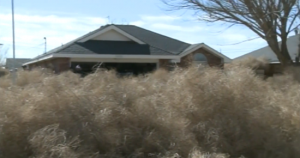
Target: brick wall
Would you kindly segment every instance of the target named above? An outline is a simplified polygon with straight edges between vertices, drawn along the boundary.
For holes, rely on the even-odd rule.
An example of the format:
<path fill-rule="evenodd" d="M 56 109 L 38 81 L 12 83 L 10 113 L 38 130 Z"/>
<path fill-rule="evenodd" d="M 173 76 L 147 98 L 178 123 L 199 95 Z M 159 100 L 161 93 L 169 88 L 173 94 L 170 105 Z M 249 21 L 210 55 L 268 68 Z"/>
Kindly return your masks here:
<path fill-rule="evenodd" d="M 159 68 L 160 68 L 164 69 L 169 70 L 169 64 L 170 66 L 169 61 L 169 59 L 160 59 L 159 62 Z"/>
<path fill-rule="evenodd" d="M 58 74 L 62 72 L 67 71 L 70 69 L 70 59 L 68 58 L 58 58 L 53 60 L 53 65 L 54 71 Z"/>
<path fill-rule="evenodd" d="M 69 58 L 55 58 L 57 59 L 53 59 L 39 62 L 32 64 L 29 65 L 29 69 L 31 70 L 38 67 L 47 68 L 52 70 L 56 73 L 58 74 L 65 71 L 68 71 L 70 66 L 69 64 L 70 60 Z"/>
<path fill-rule="evenodd" d="M 213 67 L 215 66 L 223 68 L 224 67 L 224 63 L 222 62 L 222 58 L 219 57 L 211 53 L 206 50 L 201 48 L 201 49 L 198 50 L 183 57 L 181 59 L 180 63 L 177 64 L 177 66 L 184 68 L 188 67 L 189 66 L 193 63 L 194 59 L 194 54 L 197 53 L 202 53 L 207 58 L 208 64 L 209 66 Z M 159 67 L 162 68 L 169 70 L 168 69 L 170 68 L 171 64 L 170 64 L 168 59 L 163 59 L 159 60 Z"/>
<path fill-rule="evenodd" d="M 219 67 L 223 68 L 224 67 L 224 63 L 222 62 L 222 58 L 219 57 L 213 54 L 202 48 L 200 48 L 200 49 L 181 58 L 181 62 L 179 64 L 180 67 L 185 67 L 190 66 L 194 59 L 193 57 L 195 53 L 200 53 L 204 55 L 207 59 L 208 65 L 212 67 L 216 66 Z"/>

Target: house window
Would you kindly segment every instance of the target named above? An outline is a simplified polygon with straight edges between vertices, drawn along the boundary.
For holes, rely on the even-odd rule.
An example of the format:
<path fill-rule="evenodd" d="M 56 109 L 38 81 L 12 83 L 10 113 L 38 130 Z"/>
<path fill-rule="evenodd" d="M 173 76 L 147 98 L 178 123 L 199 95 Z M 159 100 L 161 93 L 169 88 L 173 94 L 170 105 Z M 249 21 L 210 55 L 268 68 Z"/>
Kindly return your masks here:
<path fill-rule="evenodd" d="M 194 56 L 194 62 L 197 64 L 202 64 L 206 65 L 207 63 L 207 59 L 205 55 L 201 53 L 195 53 Z"/>

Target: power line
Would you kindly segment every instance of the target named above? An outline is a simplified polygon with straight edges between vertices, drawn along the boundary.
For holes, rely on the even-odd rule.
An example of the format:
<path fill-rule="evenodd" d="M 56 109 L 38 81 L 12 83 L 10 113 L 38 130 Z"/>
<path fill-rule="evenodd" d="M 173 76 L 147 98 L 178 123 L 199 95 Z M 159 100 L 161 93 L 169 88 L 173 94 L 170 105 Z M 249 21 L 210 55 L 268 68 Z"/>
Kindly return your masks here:
<path fill-rule="evenodd" d="M 22 45 L 36 45 L 36 43 L 38 43 L 42 41 L 43 40 L 31 40 L 27 42 L 22 39 L 23 40 L 20 40 L 16 39 L 15 44 Z M 3 43 L 0 43 L 4 45 L 8 45 L 11 43 L 8 41 L 0 41 Z M 19 41 L 21 42 L 18 42 Z"/>
<path fill-rule="evenodd" d="M 230 44 L 222 45 L 218 45 L 221 46 L 225 46 L 236 45 L 241 44 L 246 42 L 253 41 L 253 40 L 261 38 L 262 37 L 254 37 L 256 38 L 252 38 L 239 42 Z"/>
<path fill-rule="evenodd" d="M 19 47 L 33 48 L 40 47 L 44 45 L 44 43 L 40 43 L 40 44 L 34 46 L 20 45 L 15 45 Z M 11 46 L 11 44 L 8 44 L 8 46 Z"/>
<path fill-rule="evenodd" d="M 16 43 L 16 45 L 21 46 L 30 46 L 28 47 L 33 46 L 35 46 L 38 44 L 34 43 L 36 44 L 31 43 L 33 44 L 20 43 L 22 42 L 18 43 Z M 4 44 L 4 46 L 7 45 L 13 45 L 11 44 Z M 43 44 L 45 43 L 39 43 L 38 45 Z"/>
<path fill-rule="evenodd" d="M 45 44 L 43 43 L 40 44 L 32 47 L 28 47 L 24 50 L 29 49 L 41 47 Z"/>

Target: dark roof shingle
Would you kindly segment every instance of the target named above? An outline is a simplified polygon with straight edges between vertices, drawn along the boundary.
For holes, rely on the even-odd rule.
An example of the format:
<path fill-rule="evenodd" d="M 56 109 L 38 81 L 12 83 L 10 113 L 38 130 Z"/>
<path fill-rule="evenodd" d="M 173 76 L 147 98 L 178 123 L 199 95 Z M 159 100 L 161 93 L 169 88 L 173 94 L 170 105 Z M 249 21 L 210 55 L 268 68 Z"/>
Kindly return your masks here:
<path fill-rule="evenodd" d="M 128 41 L 103 41 L 91 40 L 83 43 L 79 43 L 77 42 L 64 49 L 60 51 L 60 54 L 115 54 L 122 55 L 120 54 L 127 55 L 170 55 L 170 53 L 164 51 L 145 44 L 138 44 L 134 42 Z"/>

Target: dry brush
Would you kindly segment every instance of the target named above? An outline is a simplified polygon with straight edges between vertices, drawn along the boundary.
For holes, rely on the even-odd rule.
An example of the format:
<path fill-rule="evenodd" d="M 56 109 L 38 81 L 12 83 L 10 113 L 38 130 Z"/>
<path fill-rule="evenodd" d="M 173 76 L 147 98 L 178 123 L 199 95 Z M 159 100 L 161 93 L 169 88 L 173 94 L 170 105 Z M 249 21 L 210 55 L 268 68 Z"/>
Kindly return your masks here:
<path fill-rule="evenodd" d="M 45 71 L 19 72 L 17 86 L 11 86 L 9 75 L 0 79 L 0 157 L 7 158 L 55 158 L 84 157 L 93 158 L 104 157 L 129 158 L 155 157 L 176 158 L 174 157 L 211 158 L 244 157 L 248 158 L 287 157 L 295 158 L 300 156 L 299 146 L 300 130 L 299 105 L 300 85 L 288 76 L 280 78 L 280 83 L 276 80 L 263 80 L 255 75 L 249 66 L 244 66 L 240 64 L 234 64 L 223 70 L 215 68 L 203 68 L 195 66 L 187 69 L 178 69 L 170 73 L 160 70 L 146 76 L 119 79 L 111 72 L 101 71 L 83 78 L 70 72 L 59 75 L 52 75 Z"/>

